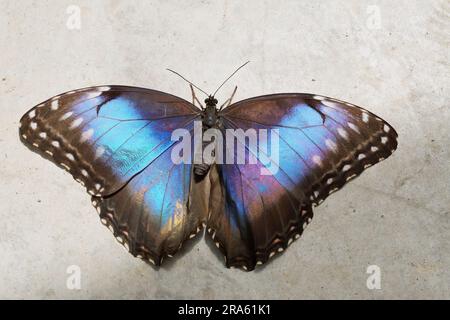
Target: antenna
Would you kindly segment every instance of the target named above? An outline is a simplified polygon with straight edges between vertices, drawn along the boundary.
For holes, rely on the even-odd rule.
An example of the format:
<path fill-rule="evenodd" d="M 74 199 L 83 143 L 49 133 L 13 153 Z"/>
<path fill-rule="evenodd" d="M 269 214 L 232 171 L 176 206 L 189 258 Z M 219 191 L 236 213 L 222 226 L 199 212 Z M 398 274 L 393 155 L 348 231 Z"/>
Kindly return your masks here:
<path fill-rule="evenodd" d="M 215 95 L 224 84 L 242 68 L 250 62 L 251 61 L 248 61 L 242 65 L 238 68 L 223 82 L 217 89 L 212 96 L 214 97 Z"/>
<path fill-rule="evenodd" d="M 165 70 L 167 70 L 177 75 L 190 84 L 203 93 L 207 96 L 209 96 L 206 92 L 187 79 L 177 72 L 168 68 Z"/>

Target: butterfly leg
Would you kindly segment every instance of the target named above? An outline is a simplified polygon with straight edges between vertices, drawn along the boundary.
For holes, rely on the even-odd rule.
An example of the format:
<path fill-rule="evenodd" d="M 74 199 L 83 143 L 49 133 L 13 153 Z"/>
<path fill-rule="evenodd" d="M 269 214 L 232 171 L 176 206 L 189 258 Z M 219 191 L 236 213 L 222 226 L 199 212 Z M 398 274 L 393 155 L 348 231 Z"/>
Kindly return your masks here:
<path fill-rule="evenodd" d="M 230 98 L 225 101 L 221 106 L 219 109 L 220 112 L 224 107 L 228 107 L 232 102 L 232 100 L 236 92 L 238 87 L 236 86 Z"/>
<path fill-rule="evenodd" d="M 198 99 L 195 94 L 195 92 L 192 84 L 190 84 L 190 86 L 192 97 L 192 102 L 195 106 L 195 102 L 197 102 L 202 110 L 204 109 L 204 107 Z"/>

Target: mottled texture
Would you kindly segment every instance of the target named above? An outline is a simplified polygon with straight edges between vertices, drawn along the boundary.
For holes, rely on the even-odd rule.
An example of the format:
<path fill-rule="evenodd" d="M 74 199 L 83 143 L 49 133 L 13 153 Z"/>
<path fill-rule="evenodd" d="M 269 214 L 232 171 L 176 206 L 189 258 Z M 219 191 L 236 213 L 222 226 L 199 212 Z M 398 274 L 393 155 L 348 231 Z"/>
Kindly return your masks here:
<path fill-rule="evenodd" d="M 0 225 L 0 271 L 0 298 L 378 298 L 450 298 L 450 242 L 449 153 L 450 137 L 449 85 L 450 5 L 447 0 L 415 1 L 330 1 L 245 1 L 160 2 L 154 1 L 1 1 L 0 6 L 0 106 L 0 148 L 1 152 Z M 204 89 L 211 92 L 230 71 L 249 58 L 252 62 L 218 93 L 219 104 L 230 95 L 234 84 L 238 85 L 237 99 L 277 92 L 310 92 L 338 98 L 367 108 L 392 124 L 399 134 L 399 146 L 394 155 L 327 199 L 315 212 L 315 218 L 302 237 L 281 256 L 253 273 L 224 269 L 223 264 L 203 240 L 187 246 L 183 255 L 158 271 L 129 255 L 100 223 L 84 190 L 66 173 L 26 149 L 18 140 L 18 123 L 21 115 L 38 102 L 64 91 L 93 85 L 122 84 L 153 88 L 190 99 L 189 87 L 164 69 L 169 66 L 189 77 Z M 377 264 L 382 270 L 381 290 L 368 291 L 366 267 Z M 67 268 L 70 264 L 81 267 L 81 290 L 70 290 L 66 288 Z M 73 4 L 81 7 L 81 30 L 71 30 L 66 27 L 68 6 Z M 377 4 L 381 13 L 379 26 L 372 20 Z"/>

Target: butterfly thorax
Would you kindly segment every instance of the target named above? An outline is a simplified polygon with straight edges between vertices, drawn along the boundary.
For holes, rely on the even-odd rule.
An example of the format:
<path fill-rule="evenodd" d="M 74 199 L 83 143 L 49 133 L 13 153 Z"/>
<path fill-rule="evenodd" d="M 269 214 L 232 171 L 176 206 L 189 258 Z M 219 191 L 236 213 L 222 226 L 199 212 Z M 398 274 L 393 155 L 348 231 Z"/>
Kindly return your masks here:
<path fill-rule="evenodd" d="M 202 126 L 204 131 L 210 128 L 217 128 L 220 126 L 219 121 L 218 111 L 216 106 L 218 101 L 213 96 L 209 96 L 205 101 L 206 106 L 203 110 L 202 115 Z M 206 175 L 210 169 L 210 165 L 202 163 L 203 164 L 194 164 L 194 171 L 195 177 L 197 181 L 202 180 Z M 204 141 L 203 148 L 209 143 Z"/>
<path fill-rule="evenodd" d="M 209 96 L 205 101 L 206 106 L 203 111 L 202 115 L 202 119 L 203 125 L 209 128 L 216 126 L 218 119 L 218 111 L 216 106 L 218 101 L 213 96 Z"/>

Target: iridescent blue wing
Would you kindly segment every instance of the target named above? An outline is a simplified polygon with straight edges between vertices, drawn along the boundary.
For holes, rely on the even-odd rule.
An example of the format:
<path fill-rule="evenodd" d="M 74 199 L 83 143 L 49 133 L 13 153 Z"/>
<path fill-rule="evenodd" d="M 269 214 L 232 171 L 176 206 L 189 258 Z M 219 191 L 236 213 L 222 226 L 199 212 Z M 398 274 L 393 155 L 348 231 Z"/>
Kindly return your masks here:
<path fill-rule="evenodd" d="M 103 86 L 77 90 L 56 96 L 34 107 L 23 116 L 20 122 L 20 138 L 26 146 L 65 169 L 93 195 L 93 203 L 99 210 L 103 222 L 114 227 L 116 236 L 122 236 L 134 255 L 141 254 L 157 263 L 166 248 L 171 249 L 177 241 L 196 230 L 196 217 L 187 218 L 191 170 L 190 165 L 172 167 L 170 152 L 177 142 L 171 140 L 172 131 L 179 128 L 192 129 L 194 120 L 199 117 L 199 109 L 183 99 L 164 93 L 142 88 L 119 86 Z M 178 240 L 167 245 L 162 243 L 171 237 Z"/>
<path fill-rule="evenodd" d="M 236 103 L 223 111 L 221 115 L 225 128 L 236 129 L 278 129 L 269 133 L 279 136 L 279 159 L 275 166 L 280 168 L 271 175 L 261 175 L 261 168 L 274 168 L 260 157 L 265 151 L 253 149 L 242 141 L 236 141 L 236 145 L 245 147 L 247 155 L 252 154 L 258 158 L 257 164 L 226 164 L 217 166 L 217 174 L 210 177 L 214 180 L 220 181 L 221 185 L 216 184 L 212 196 L 216 200 L 211 203 L 211 215 L 208 222 L 208 232 L 225 255 L 228 266 L 237 266 L 252 270 L 257 263 L 263 263 L 276 253 L 284 250 L 292 240 L 298 238 L 312 217 L 312 205 L 318 205 L 330 194 L 343 187 L 346 182 L 356 177 L 366 168 L 390 156 L 397 146 L 397 135 L 394 129 L 385 121 L 366 110 L 351 104 L 330 98 L 307 94 L 279 94 L 253 98 Z"/>

